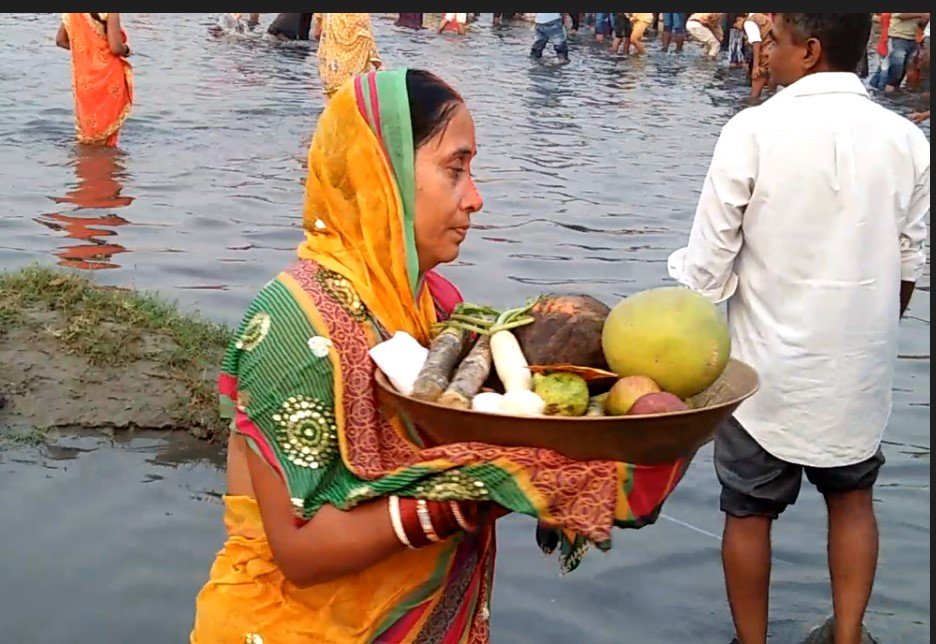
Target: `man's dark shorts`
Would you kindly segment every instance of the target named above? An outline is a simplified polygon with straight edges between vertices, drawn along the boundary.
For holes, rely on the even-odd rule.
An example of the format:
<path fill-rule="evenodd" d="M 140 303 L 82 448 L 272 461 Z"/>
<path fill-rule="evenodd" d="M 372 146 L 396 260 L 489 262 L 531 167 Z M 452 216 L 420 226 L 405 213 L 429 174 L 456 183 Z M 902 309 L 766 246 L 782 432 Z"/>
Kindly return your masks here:
<path fill-rule="evenodd" d="M 885 459 L 880 449 L 870 458 L 860 463 L 842 467 L 824 468 L 810 467 L 789 463 L 770 454 L 755 441 L 735 418 L 731 417 L 720 426 L 714 442 L 714 458 L 716 473 L 722 486 L 720 505 L 722 511 L 735 517 L 766 516 L 776 519 L 788 505 L 794 504 L 798 496 L 804 469 L 808 480 L 824 495 L 850 492 L 873 487 Z"/>

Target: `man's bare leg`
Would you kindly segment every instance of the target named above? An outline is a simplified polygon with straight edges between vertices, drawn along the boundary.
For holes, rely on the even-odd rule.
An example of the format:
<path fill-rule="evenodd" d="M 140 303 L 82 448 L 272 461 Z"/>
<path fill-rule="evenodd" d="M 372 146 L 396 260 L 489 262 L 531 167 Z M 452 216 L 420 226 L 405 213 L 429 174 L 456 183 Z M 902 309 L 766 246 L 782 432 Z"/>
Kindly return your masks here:
<path fill-rule="evenodd" d="M 737 517 L 726 515 L 722 546 L 722 555 L 728 599 L 738 640 L 744 644 L 766 644 L 771 563 L 771 546 L 770 539 L 772 518 L 763 516 Z"/>
<path fill-rule="evenodd" d="M 825 497 L 828 510 L 828 555 L 835 620 L 834 640 L 836 644 L 860 644 L 862 640 L 862 623 L 873 585 L 878 559 L 879 537 L 872 501 L 871 488 L 840 494 L 830 494 Z"/>
<path fill-rule="evenodd" d="M 751 80 L 751 89 L 750 98 L 752 102 L 757 101 L 761 98 L 761 95 L 768 82 L 767 78 L 763 76 Z"/>
<path fill-rule="evenodd" d="M 675 34 L 676 52 L 678 53 L 683 51 L 683 49 L 686 37 L 683 33 Z"/>
<path fill-rule="evenodd" d="M 663 31 L 661 35 L 661 43 L 663 53 L 668 52 L 670 43 L 672 38 L 672 35 L 670 31 Z"/>

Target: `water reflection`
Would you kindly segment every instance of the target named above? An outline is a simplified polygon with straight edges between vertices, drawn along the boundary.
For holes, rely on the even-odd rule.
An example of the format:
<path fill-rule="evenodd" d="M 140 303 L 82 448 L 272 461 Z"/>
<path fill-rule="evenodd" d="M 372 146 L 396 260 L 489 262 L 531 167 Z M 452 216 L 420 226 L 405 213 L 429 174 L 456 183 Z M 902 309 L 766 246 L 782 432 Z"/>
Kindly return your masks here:
<path fill-rule="evenodd" d="M 111 212 L 103 212 L 99 214 L 84 214 L 86 210 L 108 211 L 128 206 L 134 201 L 134 197 L 121 195 L 126 172 L 123 162 L 124 153 L 117 149 L 104 147 L 78 146 L 68 164 L 73 168 L 78 181 L 76 186 L 70 190 L 62 197 L 49 197 L 55 204 L 73 204 L 74 209 L 40 215 L 35 221 L 53 230 L 63 232 L 69 237 L 82 243 L 61 247 L 55 252 L 60 266 L 92 270 L 118 268 L 119 264 L 112 261 L 115 255 L 128 251 L 124 246 L 107 239 L 118 234 L 116 228 L 131 223 L 126 219 Z"/>

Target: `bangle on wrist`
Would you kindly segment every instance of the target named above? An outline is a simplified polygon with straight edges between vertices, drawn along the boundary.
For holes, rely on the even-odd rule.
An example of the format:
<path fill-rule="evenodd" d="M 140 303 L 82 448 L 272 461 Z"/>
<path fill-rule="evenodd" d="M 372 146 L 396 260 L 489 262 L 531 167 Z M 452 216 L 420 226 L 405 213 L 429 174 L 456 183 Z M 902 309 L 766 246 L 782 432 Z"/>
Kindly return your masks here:
<path fill-rule="evenodd" d="M 396 496 L 390 496 L 388 505 L 390 518 L 392 527 L 397 538 L 402 544 L 408 548 L 414 548 L 408 539 L 405 531 L 403 527 L 400 509 L 400 499 Z"/>

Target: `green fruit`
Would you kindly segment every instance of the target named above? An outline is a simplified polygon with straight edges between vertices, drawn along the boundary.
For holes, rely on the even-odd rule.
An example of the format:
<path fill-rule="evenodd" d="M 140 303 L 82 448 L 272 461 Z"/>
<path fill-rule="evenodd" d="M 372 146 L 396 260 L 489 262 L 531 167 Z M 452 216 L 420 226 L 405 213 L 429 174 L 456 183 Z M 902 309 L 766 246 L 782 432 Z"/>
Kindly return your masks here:
<path fill-rule="evenodd" d="M 683 287 L 662 287 L 641 292 L 623 300 L 613 308 L 605 323 L 602 333 L 603 350 L 611 370 L 621 376 L 643 375 L 653 379 L 662 389 L 682 398 L 688 398 L 701 392 L 714 383 L 724 370 L 730 355 L 730 335 L 726 320 L 717 307 L 702 295 Z"/>
<path fill-rule="evenodd" d="M 534 392 L 540 396 L 546 404 L 544 414 L 549 415 L 574 416 L 583 416 L 589 404 L 589 392 L 587 382 L 579 375 L 567 373 L 555 373 L 547 376 L 539 374 L 534 375 Z"/>

